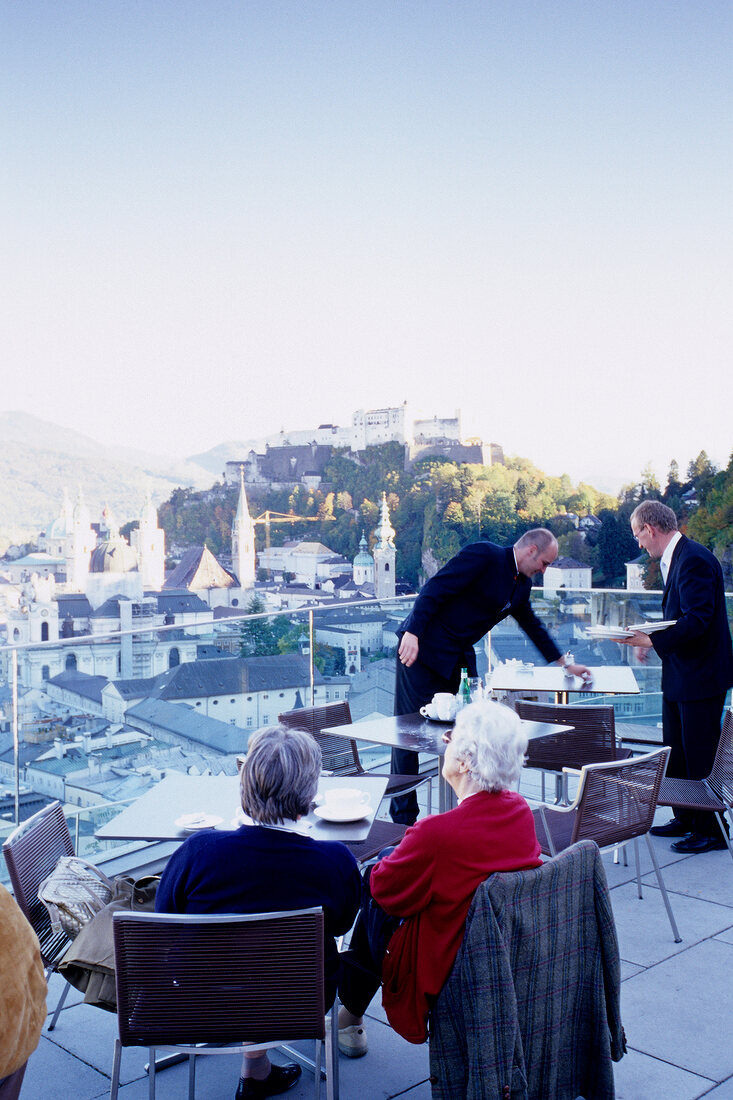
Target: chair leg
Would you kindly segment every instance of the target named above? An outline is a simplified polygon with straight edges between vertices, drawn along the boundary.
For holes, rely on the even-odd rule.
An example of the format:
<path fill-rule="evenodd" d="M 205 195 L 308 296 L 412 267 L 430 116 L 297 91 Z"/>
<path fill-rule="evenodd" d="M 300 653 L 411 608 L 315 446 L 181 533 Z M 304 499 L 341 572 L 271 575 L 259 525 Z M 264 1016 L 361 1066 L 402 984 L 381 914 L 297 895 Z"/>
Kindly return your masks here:
<path fill-rule="evenodd" d="M 649 833 L 645 833 L 645 837 L 656 875 L 659 886 L 673 933 L 674 943 L 680 943 L 681 939 L 673 913 L 659 865 Z"/>
<path fill-rule="evenodd" d="M 637 884 L 638 897 L 642 900 L 642 885 L 641 872 L 640 855 L 638 842 L 638 838 L 634 836 L 633 843 L 635 865 Z"/>
<path fill-rule="evenodd" d="M 65 985 L 57 1003 L 52 1019 L 48 1026 L 47 1031 L 52 1031 L 55 1027 L 59 1016 L 71 987 L 69 983 L 65 981 Z"/>
<path fill-rule="evenodd" d="M 325 1060 L 326 1064 L 326 1100 L 339 1100 L 339 1061 L 338 1038 L 338 1007 L 339 1003 L 338 996 L 326 1018 Z M 316 1100 L 320 1099 L 317 1091 Z"/>
<path fill-rule="evenodd" d="M 110 1091 L 110 1100 L 117 1100 L 120 1073 L 121 1051 L 122 1047 L 119 1037 L 115 1039 Z"/>
<path fill-rule="evenodd" d="M 156 1077 L 155 1048 L 149 1048 L 149 1068 L 148 1070 L 149 1100 L 155 1100 Z"/>
<path fill-rule="evenodd" d="M 195 1096 L 195 1085 L 196 1063 L 196 1058 L 195 1054 L 189 1054 L 188 1059 L 188 1067 L 189 1071 L 188 1075 L 189 1085 L 189 1100 L 194 1100 Z"/>
<path fill-rule="evenodd" d="M 733 843 L 730 836 L 726 833 L 724 819 L 724 813 L 716 813 L 720 829 L 732 858 L 733 858 Z M 728 815 L 731 819 L 731 833 L 733 836 L 733 812 L 728 811 Z"/>

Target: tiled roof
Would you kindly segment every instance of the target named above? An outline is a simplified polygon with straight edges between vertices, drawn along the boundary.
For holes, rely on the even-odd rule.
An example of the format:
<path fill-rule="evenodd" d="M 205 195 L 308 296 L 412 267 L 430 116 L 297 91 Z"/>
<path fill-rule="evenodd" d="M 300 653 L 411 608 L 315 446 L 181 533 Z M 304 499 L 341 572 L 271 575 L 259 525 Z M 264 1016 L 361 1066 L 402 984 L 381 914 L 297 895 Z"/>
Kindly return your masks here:
<path fill-rule="evenodd" d="M 100 704 L 102 700 L 101 690 L 110 682 L 103 676 L 94 676 L 73 670 L 66 670 L 50 678 L 48 682 L 69 691 Z"/>
<path fill-rule="evenodd" d="M 159 613 L 205 612 L 209 611 L 208 605 L 200 597 L 185 589 L 164 591 L 157 595 Z"/>
<path fill-rule="evenodd" d="M 164 586 L 166 590 L 183 588 L 193 590 L 203 590 L 211 588 L 229 588 L 238 586 L 237 578 L 230 572 L 223 568 L 208 548 L 204 546 L 191 548 L 184 553 L 181 561 L 166 580 Z"/>
<path fill-rule="evenodd" d="M 141 721 L 191 741 L 204 745 L 222 753 L 243 752 L 246 748 L 248 735 L 242 728 L 204 716 L 189 706 L 168 702 L 162 699 L 147 698 L 127 710 L 125 716 L 128 723 L 134 726 L 136 721 Z"/>
<path fill-rule="evenodd" d="M 150 694 L 155 697 L 170 700 L 250 693 L 309 685 L 309 664 L 308 659 L 296 654 L 272 656 L 214 659 L 205 661 L 184 663 L 157 676 L 154 689 Z M 315 671 L 315 683 L 324 683 L 320 673 Z"/>

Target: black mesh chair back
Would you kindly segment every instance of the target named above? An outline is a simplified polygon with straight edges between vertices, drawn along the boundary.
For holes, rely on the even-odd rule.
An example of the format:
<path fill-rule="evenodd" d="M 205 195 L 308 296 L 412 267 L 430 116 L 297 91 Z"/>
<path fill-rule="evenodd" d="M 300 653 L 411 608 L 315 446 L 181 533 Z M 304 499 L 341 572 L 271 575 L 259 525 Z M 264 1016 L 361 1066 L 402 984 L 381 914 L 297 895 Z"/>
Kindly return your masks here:
<path fill-rule="evenodd" d="M 665 777 L 661 786 L 658 801 L 660 805 L 673 807 L 695 812 L 708 812 L 716 815 L 723 839 L 733 859 L 733 842 L 725 825 L 724 817 L 727 812 L 733 827 L 733 710 L 729 709 L 725 713 L 720 739 L 710 775 L 705 779 L 697 780 Z"/>
<path fill-rule="evenodd" d="M 335 776 L 364 774 L 365 770 L 361 764 L 356 741 L 321 733 L 322 729 L 334 726 L 351 724 L 352 720 L 348 701 L 339 701 L 315 707 L 303 708 L 279 714 L 279 722 L 288 728 L 305 730 L 314 737 L 321 749 L 324 772 Z"/>
<path fill-rule="evenodd" d="M 649 834 L 670 752 L 669 746 L 625 761 L 590 764 L 582 767 L 576 799 L 572 805 L 563 807 L 544 805 L 533 811 L 537 836 L 542 852 L 552 857 L 577 841 L 589 839 L 595 841 L 600 848 L 617 847 L 633 842 L 635 857 L 638 896 L 642 897 L 641 875 L 637 841 L 640 836 L 645 838 L 675 940 L 680 943 L 680 938 L 656 855 Z"/>
<path fill-rule="evenodd" d="M 516 712 L 520 718 L 542 722 L 572 725 L 574 729 L 529 741 L 526 763 L 528 767 L 551 771 L 561 771 L 564 767 L 581 768 L 586 764 L 630 758 L 631 750 L 619 749 L 616 738 L 614 709 L 609 705 L 578 706 L 535 703 L 520 699 L 515 706 Z"/>
<path fill-rule="evenodd" d="M 38 897 L 40 883 L 53 871 L 60 857 L 74 855 L 74 846 L 60 802 L 56 801 L 45 807 L 17 827 L 3 843 L 3 851 L 15 899 L 38 937 L 43 965 L 47 976 L 55 970 L 71 941 L 65 931 L 53 932 L 48 911 Z M 48 1027 L 49 1031 L 54 1029 L 70 987 L 65 984 Z"/>
<path fill-rule="evenodd" d="M 572 842 L 582 839 L 593 839 L 600 847 L 619 844 L 646 834 L 653 824 L 659 790 L 668 760 L 669 750 L 664 749 L 626 761 L 598 766 L 592 765 L 585 767 L 582 779 L 582 789 L 578 802 Z"/>
<path fill-rule="evenodd" d="M 61 804 L 54 802 L 41 810 L 20 825 L 4 842 L 3 851 L 16 901 L 38 936 L 44 965 L 48 969 L 70 941 L 65 933 L 53 933 L 48 912 L 38 897 L 38 890 L 41 883 L 54 869 L 60 857 L 74 855 L 73 843 Z"/>
<path fill-rule="evenodd" d="M 119 1038 L 116 1043 L 111 1096 L 117 1095 L 121 1046 L 145 1046 L 151 1048 L 151 1073 L 154 1077 L 154 1048 L 159 1047 L 183 1051 L 191 1057 L 220 1052 L 225 1043 L 233 1054 L 251 1044 L 310 1039 L 320 1043 L 327 1035 L 324 998 L 323 911 L 319 908 L 252 915 L 178 915 L 118 912 L 113 917 Z M 318 1046 L 316 1073 L 320 1080 L 320 1050 Z M 336 1071 L 327 1056 L 331 1081 Z M 212 1044 L 211 1051 L 200 1044 Z"/>
<path fill-rule="evenodd" d="M 729 811 L 733 810 L 733 709 L 729 708 L 725 714 L 720 739 L 713 766 L 708 782 L 713 790 L 727 806 Z"/>

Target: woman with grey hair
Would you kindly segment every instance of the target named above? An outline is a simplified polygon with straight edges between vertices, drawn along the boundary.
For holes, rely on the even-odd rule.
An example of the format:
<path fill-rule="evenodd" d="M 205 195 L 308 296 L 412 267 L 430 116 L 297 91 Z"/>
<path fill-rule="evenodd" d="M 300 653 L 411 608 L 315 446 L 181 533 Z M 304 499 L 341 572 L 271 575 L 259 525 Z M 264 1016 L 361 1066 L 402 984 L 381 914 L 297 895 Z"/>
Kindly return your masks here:
<path fill-rule="evenodd" d="M 384 1007 L 392 1027 L 412 1043 L 425 1042 L 430 1009 L 448 978 L 463 937 L 465 921 L 475 890 L 491 873 L 537 867 L 541 862 L 531 809 L 516 789 L 528 742 L 517 715 L 507 707 L 492 702 L 477 702 L 460 711 L 453 729 L 445 733 L 446 748 L 441 772 L 458 797 L 456 809 L 423 819 L 408 829 L 401 843 L 370 870 L 369 896 L 358 917 L 338 990 L 343 1004 L 339 1019 L 339 1045 L 342 1052 L 354 1058 L 368 1051 L 362 1017 L 381 981 Z"/>
<path fill-rule="evenodd" d="M 307 814 L 317 791 L 321 762 L 320 748 L 308 733 L 279 726 L 265 728 L 252 735 L 240 777 L 242 807 L 249 821 L 234 831 L 207 830 L 190 836 L 172 856 L 162 876 L 156 899 L 156 911 L 175 913 L 254 913 L 322 906 L 324 914 L 324 963 L 327 1007 L 334 1001 L 340 965 L 335 939 L 348 931 L 358 910 L 361 883 L 355 859 L 346 846 L 338 842 L 317 841 L 298 831 L 297 820 Z M 284 1092 L 296 1083 L 301 1073 L 299 1065 L 272 1066 L 266 1053 L 245 1055 L 235 1100 L 257 1100 Z"/>

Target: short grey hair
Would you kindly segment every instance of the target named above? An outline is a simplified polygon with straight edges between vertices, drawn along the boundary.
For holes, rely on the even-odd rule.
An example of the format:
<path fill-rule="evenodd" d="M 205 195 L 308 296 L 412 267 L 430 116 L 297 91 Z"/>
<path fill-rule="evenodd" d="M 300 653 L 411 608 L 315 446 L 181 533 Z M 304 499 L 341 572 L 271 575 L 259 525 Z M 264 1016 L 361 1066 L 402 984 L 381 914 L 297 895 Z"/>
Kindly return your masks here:
<path fill-rule="evenodd" d="M 668 506 L 657 500 L 645 500 L 636 507 L 630 517 L 631 524 L 635 521 L 641 526 L 648 524 L 657 528 L 664 533 L 675 532 L 678 528 L 677 518 L 674 511 Z"/>
<path fill-rule="evenodd" d="M 549 530 L 545 528 L 537 528 L 526 532 L 518 539 L 514 545 L 515 549 L 523 549 L 533 544 L 540 553 L 547 549 L 552 544 L 557 544 L 556 536 Z"/>
<path fill-rule="evenodd" d="M 498 791 L 515 788 L 518 783 L 527 748 L 528 740 L 518 716 L 508 706 L 488 701 L 477 701 L 459 711 L 452 734 L 451 741 L 457 758 L 467 765 L 469 775 L 483 790 Z"/>
<path fill-rule="evenodd" d="M 261 728 L 250 738 L 246 758 L 242 766 L 240 778 L 242 806 L 246 814 L 256 822 L 264 824 L 281 824 L 286 820 L 294 820 L 308 813 L 317 792 L 322 761 L 320 748 L 311 735 L 304 731 L 290 729 L 283 726 Z"/>

